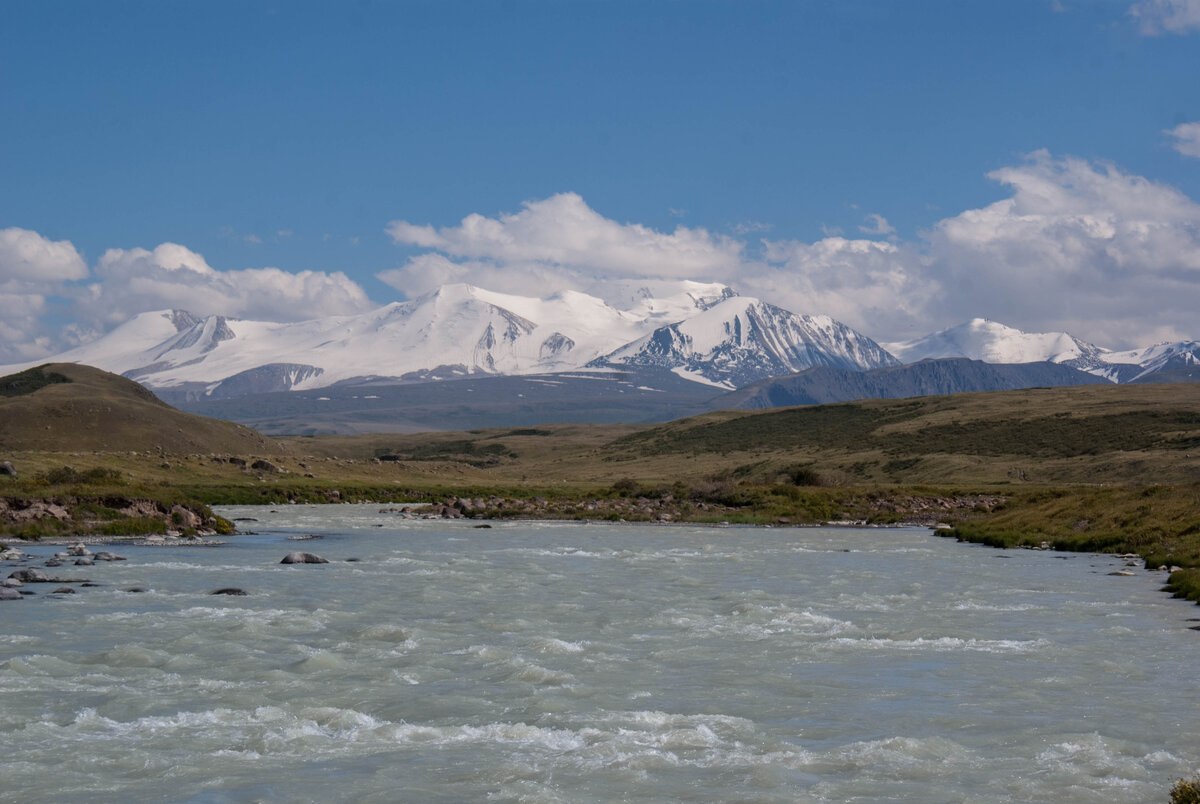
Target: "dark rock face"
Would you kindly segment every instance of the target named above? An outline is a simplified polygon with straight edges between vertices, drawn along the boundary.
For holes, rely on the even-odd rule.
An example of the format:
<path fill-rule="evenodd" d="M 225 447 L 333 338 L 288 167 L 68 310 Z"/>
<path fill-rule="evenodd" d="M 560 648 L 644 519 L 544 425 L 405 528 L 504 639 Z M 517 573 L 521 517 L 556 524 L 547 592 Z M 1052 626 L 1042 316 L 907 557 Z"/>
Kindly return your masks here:
<path fill-rule="evenodd" d="M 327 560 L 313 553 L 298 551 L 294 551 L 289 553 L 281 560 L 280 564 L 320 564 L 329 563 Z"/>

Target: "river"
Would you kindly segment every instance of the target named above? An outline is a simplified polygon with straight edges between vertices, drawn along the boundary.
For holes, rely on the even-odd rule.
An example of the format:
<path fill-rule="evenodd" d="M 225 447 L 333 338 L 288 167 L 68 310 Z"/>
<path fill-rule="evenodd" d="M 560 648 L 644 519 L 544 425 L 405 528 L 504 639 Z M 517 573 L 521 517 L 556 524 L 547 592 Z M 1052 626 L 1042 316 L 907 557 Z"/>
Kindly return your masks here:
<path fill-rule="evenodd" d="M 1162 574 L 1107 575 L 1123 566 L 1117 557 L 994 549 L 957 543 L 917 528 L 752 528 L 527 522 L 413 521 L 364 505 L 224 508 L 219 512 L 257 533 L 232 537 L 224 547 L 116 547 L 127 561 L 51 570 L 100 583 L 71 595 L 49 595 L 54 585 L 29 585 L 38 595 L 0 604 L 0 799 L 16 801 L 358 801 L 1165 802 L 1172 782 L 1200 771 L 1200 632 L 1189 630 L 1200 609 L 1161 593 Z M 288 566 L 278 560 L 297 548 L 319 553 L 329 564 Z M 212 596 L 229 585 L 247 590 L 247 596 Z M 27 547 L 39 559 L 63 548 Z"/>

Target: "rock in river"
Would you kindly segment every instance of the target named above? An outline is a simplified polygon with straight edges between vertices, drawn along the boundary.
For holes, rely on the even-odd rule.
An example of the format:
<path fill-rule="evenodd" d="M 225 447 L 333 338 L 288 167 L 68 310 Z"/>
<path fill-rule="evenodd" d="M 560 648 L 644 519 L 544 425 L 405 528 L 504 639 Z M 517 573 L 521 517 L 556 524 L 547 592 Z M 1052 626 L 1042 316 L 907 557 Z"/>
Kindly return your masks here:
<path fill-rule="evenodd" d="M 313 553 L 298 551 L 294 551 L 289 553 L 281 560 L 280 564 L 318 564 L 329 563 L 327 560 Z"/>

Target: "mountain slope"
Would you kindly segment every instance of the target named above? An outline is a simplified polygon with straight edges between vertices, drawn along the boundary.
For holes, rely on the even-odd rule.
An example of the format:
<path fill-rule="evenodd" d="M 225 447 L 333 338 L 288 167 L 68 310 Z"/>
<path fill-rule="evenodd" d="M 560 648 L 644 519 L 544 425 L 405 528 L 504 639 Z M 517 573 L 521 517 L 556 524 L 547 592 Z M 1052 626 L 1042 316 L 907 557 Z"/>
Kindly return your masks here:
<path fill-rule="evenodd" d="M 1099 360 L 1106 350 L 1078 339 L 1064 332 L 1029 333 L 986 319 L 976 318 L 957 326 L 912 340 L 884 344 L 885 348 L 903 362 L 912 363 L 927 359 L 964 357 L 989 363 L 1011 364 L 1041 362 L 1067 363 L 1077 361 L 1087 362 Z"/>
<path fill-rule="evenodd" d="M 144 452 L 167 454 L 278 454 L 281 446 L 242 425 L 195 416 L 172 408 L 134 381 L 87 366 L 66 363 L 48 364 L 0 379 L 0 387 L 16 388 L 15 394 L 0 396 L 0 447 L 6 450 Z"/>
<path fill-rule="evenodd" d="M 724 300 L 704 311 L 683 321 L 665 326 L 607 355 L 592 365 L 658 367 L 671 369 L 682 376 L 731 389 L 767 377 L 796 372 L 817 365 L 859 370 L 897 364 L 896 360 L 875 342 L 827 316 L 799 315 L 750 297 L 732 297 Z"/>
<path fill-rule="evenodd" d="M 244 393 L 320 388 L 351 380 L 414 381 L 466 376 L 478 373 L 516 375 L 576 369 L 665 323 L 680 320 L 733 295 L 725 286 L 685 282 L 662 286 L 676 292 L 661 299 L 639 294 L 629 311 L 618 310 L 599 298 L 568 290 L 543 299 L 498 293 L 466 285 L 447 285 L 409 302 L 391 304 L 362 314 L 291 323 L 258 322 L 214 316 L 198 318 L 180 310 L 141 314 L 96 341 L 63 354 L 64 360 L 98 365 L 154 387 L 180 389 L 193 396 L 223 397 Z"/>
<path fill-rule="evenodd" d="M 1028 388 L 1107 384 L 1107 380 L 1070 367 L 1048 362 L 1017 364 L 991 364 L 964 358 L 948 358 L 858 372 L 827 366 L 815 367 L 794 375 L 763 380 L 711 400 L 712 409 L 761 409 L 798 405 L 809 405 L 870 399 L 905 398 L 971 392 L 1015 390 Z"/>

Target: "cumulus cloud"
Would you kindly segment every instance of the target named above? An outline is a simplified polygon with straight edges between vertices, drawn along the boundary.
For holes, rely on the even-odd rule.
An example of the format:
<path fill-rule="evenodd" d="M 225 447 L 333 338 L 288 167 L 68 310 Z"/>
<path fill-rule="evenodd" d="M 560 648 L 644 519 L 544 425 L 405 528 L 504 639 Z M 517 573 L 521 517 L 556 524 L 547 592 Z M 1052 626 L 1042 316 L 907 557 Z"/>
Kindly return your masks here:
<path fill-rule="evenodd" d="M 726 273 L 741 261 L 742 242 L 702 229 L 679 226 L 671 233 L 659 232 L 640 224 L 619 223 L 594 212 L 577 193 L 563 193 L 538 201 L 527 201 L 520 212 L 492 217 L 470 214 L 456 226 L 437 228 L 401 220 L 391 222 L 385 229 L 396 243 L 428 249 L 469 264 L 471 275 L 503 275 L 511 289 L 539 293 L 551 290 L 592 285 L 596 277 L 620 278 L 647 277 L 687 279 L 707 278 Z M 421 270 L 429 264 L 416 261 L 381 277 L 408 292 L 403 281 L 419 281 Z M 439 271 L 452 270 L 439 262 Z"/>
<path fill-rule="evenodd" d="M 54 329 L 41 320 L 47 309 L 47 298 L 56 293 L 66 283 L 87 277 L 87 265 L 70 241 L 53 241 L 33 231 L 13 227 L 0 230 L 0 357 L 4 362 L 34 359 L 47 353 L 53 341 Z"/>
<path fill-rule="evenodd" d="M 1012 189 L 1012 196 L 980 209 L 970 210 L 939 222 L 928 236 L 927 269 L 945 285 L 946 302 L 962 312 L 960 318 L 984 315 L 1024 328 L 1062 328 L 1105 345 L 1133 345 L 1148 337 L 1195 337 L 1195 311 L 1200 305 L 1200 206 L 1174 188 L 1120 171 L 1115 166 L 1071 158 L 1056 159 L 1043 150 L 1030 155 L 1024 164 L 995 171 L 988 176 Z"/>
<path fill-rule="evenodd" d="M 113 325 L 147 309 L 182 308 L 199 315 L 216 314 L 273 321 L 290 321 L 362 311 L 372 306 L 361 287 L 344 274 L 309 271 L 290 273 L 274 267 L 219 271 L 211 267 L 201 255 L 179 244 L 164 243 L 151 250 L 140 248 L 107 250 L 95 266 L 94 279 L 76 299 L 80 311 L 100 325 Z"/>
<path fill-rule="evenodd" d="M 1164 132 L 1174 139 L 1172 146 L 1178 152 L 1186 156 L 1200 158 L 1200 121 L 1181 124 Z"/>
<path fill-rule="evenodd" d="M 1138 21 L 1140 32 L 1144 35 L 1153 36 L 1167 33 L 1184 34 L 1200 30 L 1200 0 L 1142 0 L 1131 7 L 1128 13 Z"/>
<path fill-rule="evenodd" d="M 1031 331 L 1063 329 L 1103 345 L 1121 348 L 1167 339 L 1197 338 L 1195 310 L 1200 308 L 1200 206 L 1175 188 L 1121 171 L 1117 166 L 1038 151 L 1018 164 L 988 174 L 1008 191 L 1006 199 L 941 220 L 914 241 L 900 241 L 884 217 L 867 214 L 864 232 L 889 239 L 854 239 L 831 233 L 816 242 L 765 239 L 756 244 L 714 236 L 701 229 L 678 229 L 668 234 L 603 218 L 572 193 L 527 203 L 519 213 L 491 218 L 471 214 L 458 226 L 442 228 L 397 221 L 388 228 L 397 243 L 430 249 L 378 277 L 411 296 L 448 282 L 466 282 L 510 292 L 538 295 L 569 287 L 604 296 L 604 289 L 635 279 L 689 279 L 718 282 L 801 313 L 829 314 L 880 340 L 907 338 L 982 315 Z"/>
<path fill-rule="evenodd" d="M 901 245 L 888 242 L 833 236 L 812 243 L 790 240 L 765 243 L 765 258 L 760 268 L 745 273 L 740 284 L 741 291 L 798 312 L 829 315 L 874 337 L 924 327 L 930 304 L 940 298 L 941 290 L 938 280 L 924 273 L 921 254 L 911 244 Z"/>
<path fill-rule="evenodd" d="M 18 281 L 29 282 L 52 282 L 81 279 L 87 276 L 87 264 L 69 241 L 52 241 L 35 232 L 19 228 L 0 229 L 0 282 Z"/>

